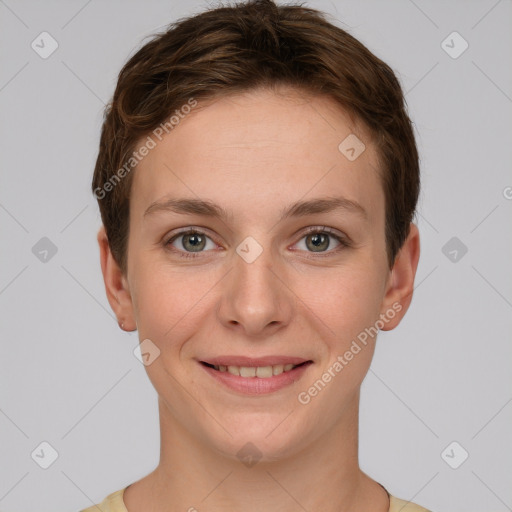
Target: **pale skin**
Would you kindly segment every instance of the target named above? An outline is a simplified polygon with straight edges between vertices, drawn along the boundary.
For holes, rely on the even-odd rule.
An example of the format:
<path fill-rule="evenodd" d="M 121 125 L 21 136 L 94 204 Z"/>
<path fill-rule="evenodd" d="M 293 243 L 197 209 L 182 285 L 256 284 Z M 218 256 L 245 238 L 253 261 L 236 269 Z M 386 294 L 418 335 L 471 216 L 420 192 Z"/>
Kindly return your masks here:
<path fill-rule="evenodd" d="M 216 101 L 187 115 L 137 166 L 132 182 L 127 270 L 123 274 L 111 254 L 103 227 L 98 234 L 103 275 L 109 302 L 124 330 L 138 330 L 140 340 L 151 339 L 161 354 L 145 369 L 159 396 L 161 439 L 160 463 L 153 472 L 128 487 L 123 498 L 129 512 L 225 511 L 230 510 L 288 512 L 300 510 L 334 512 L 362 511 L 387 512 L 390 500 L 382 487 L 358 468 L 358 415 L 360 387 L 373 357 L 375 337 L 306 405 L 300 403 L 297 395 L 308 389 L 364 329 L 371 326 L 397 303 L 402 306 L 381 330 L 391 330 L 399 324 L 410 305 L 420 250 L 418 227 L 412 222 L 410 233 L 390 270 L 386 256 L 384 194 L 377 173 L 377 151 L 363 128 L 356 123 L 332 100 L 283 89 L 282 94 L 261 89 Z M 208 374 L 200 362 L 219 355 L 249 356 L 286 355 L 313 360 L 299 380 L 273 393 L 249 397 L 229 389 Z M 281 219 L 281 212 L 295 202 L 343 196 L 362 205 L 367 217 L 346 208 Z M 215 203 L 228 212 L 228 217 L 219 219 L 204 215 L 160 210 L 143 215 L 150 205 L 172 198 L 202 199 Z M 366 150 L 352 163 L 338 149 L 339 143 L 352 132 L 366 143 Z M 352 244 L 345 247 L 327 232 L 328 249 L 315 251 L 308 227 L 328 228 Z M 248 264 L 235 250 L 249 235 L 264 249 L 256 260 Z M 176 231 L 192 227 L 201 232 L 206 245 L 196 253 Z M 263 454 L 258 463 L 248 468 L 236 454 L 249 441 Z M 180 258 L 178 253 L 191 254 L 194 258 Z"/>

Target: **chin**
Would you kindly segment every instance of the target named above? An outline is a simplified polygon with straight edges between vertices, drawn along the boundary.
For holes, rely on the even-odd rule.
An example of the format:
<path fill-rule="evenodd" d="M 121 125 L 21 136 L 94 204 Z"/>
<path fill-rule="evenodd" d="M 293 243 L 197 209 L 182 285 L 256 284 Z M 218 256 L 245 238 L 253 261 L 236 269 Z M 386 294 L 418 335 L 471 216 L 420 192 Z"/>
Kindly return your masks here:
<path fill-rule="evenodd" d="M 230 459 L 238 460 L 248 467 L 252 467 L 255 463 L 274 462 L 287 458 L 300 451 L 307 442 L 307 435 L 296 421 L 291 425 L 289 418 L 283 422 L 287 414 L 282 414 L 259 416 L 255 414 L 238 419 L 229 430 L 231 436 L 222 430 L 222 436 L 214 439 L 210 438 L 210 442 L 215 451 Z"/>

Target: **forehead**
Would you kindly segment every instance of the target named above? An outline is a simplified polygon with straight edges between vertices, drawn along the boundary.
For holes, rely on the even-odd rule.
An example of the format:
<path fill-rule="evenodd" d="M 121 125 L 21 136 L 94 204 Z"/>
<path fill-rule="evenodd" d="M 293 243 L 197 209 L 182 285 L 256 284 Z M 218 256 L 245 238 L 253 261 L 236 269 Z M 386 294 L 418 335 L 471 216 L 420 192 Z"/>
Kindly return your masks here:
<path fill-rule="evenodd" d="M 302 198 L 317 196 L 340 195 L 363 204 L 370 218 L 383 215 L 383 195 L 378 172 L 378 158 L 373 144 L 363 125 L 349 115 L 333 100 L 327 97 L 311 96 L 287 88 L 276 92 L 264 89 L 224 97 L 208 103 L 201 103 L 181 120 L 149 153 L 137 166 L 132 187 L 132 208 L 140 210 L 167 196 L 206 198 L 229 208 L 231 202 L 237 202 L 237 206 L 246 205 L 248 217 L 258 210 L 261 215 L 269 211 L 269 205 L 275 204 L 277 212 L 284 205 Z"/>

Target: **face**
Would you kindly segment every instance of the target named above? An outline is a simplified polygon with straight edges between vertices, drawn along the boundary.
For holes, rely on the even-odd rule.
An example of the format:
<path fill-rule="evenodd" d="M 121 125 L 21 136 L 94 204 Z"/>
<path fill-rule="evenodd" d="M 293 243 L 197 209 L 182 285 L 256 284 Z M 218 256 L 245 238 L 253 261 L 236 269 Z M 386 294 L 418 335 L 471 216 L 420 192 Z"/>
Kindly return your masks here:
<path fill-rule="evenodd" d="M 225 455 L 233 457 L 249 440 L 269 459 L 292 454 L 341 425 L 356 410 L 359 388 L 371 362 L 376 337 L 360 335 L 380 320 L 379 328 L 392 329 L 407 310 L 408 298 L 397 305 L 411 290 L 410 260 L 403 274 L 390 273 L 386 256 L 384 195 L 377 172 L 377 152 L 365 132 L 329 98 L 310 97 L 287 90 L 280 94 L 263 89 L 225 98 L 192 111 L 139 163 L 132 180 L 127 272 L 111 302 L 119 318 L 133 325 L 157 357 L 146 368 L 168 421 Z M 337 146 L 352 133 L 367 146 L 355 160 L 350 160 Z"/>

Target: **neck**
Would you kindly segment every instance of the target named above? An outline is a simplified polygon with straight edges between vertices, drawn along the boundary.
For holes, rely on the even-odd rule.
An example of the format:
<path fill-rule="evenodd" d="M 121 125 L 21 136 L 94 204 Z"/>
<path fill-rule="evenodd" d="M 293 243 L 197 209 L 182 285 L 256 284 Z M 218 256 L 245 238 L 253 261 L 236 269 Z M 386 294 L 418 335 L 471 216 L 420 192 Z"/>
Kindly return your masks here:
<path fill-rule="evenodd" d="M 210 512 L 230 510 L 286 512 L 321 510 L 328 512 L 346 512 L 357 509 L 388 512 L 389 502 L 385 491 L 358 468 L 358 395 L 343 413 L 335 428 L 310 443 L 303 449 L 290 456 L 272 460 L 262 459 L 253 464 L 244 464 L 239 459 L 227 457 L 220 454 L 196 436 L 192 436 L 174 417 L 163 401 L 159 399 L 161 440 L 160 464 L 150 475 L 132 485 L 125 491 L 124 500 L 129 512 L 148 510 L 166 512 L 204 510 Z"/>

